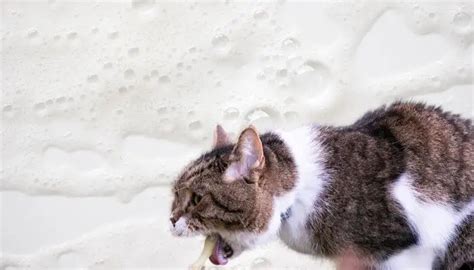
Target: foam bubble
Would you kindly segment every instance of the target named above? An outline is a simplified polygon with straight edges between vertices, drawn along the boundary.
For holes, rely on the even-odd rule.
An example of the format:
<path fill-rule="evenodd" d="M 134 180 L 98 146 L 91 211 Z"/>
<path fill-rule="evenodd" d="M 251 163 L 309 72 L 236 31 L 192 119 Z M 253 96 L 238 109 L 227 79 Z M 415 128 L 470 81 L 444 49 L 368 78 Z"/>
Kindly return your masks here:
<path fill-rule="evenodd" d="M 212 44 L 217 51 L 223 52 L 227 51 L 229 49 L 230 41 L 228 37 L 226 35 L 222 34 L 219 34 L 215 36 L 214 37 L 212 40 Z"/>
<path fill-rule="evenodd" d="M 98 75 L 94 74 L 95 75 L 91 75 L 87 77 L 87 82 L 91 83 L 95 83 L 99 81 L 99 79 Z"/>
<path fill-rule="evenodd" d="M 268 18 L 268 15 L 266 11 L 262 10 L 257 10 L 256 12 L 255 10 L 253 17 L 257 20 L 263 20 Z"/>
<path fill-rule="evenodd" d="M 226 109 L 225 108 L 224 115 L 224 119 L 229 120 L 233 120 L 238 118 L 240 113 L 238 109 L 234 107 L 230 107 Z"/>
<path fill-rule="evenodd" d="M 119 34 L 119 32 L 115 31 L 113 32 L 111 32 L 107 35 L 109 39 L 114 40 L 118 38 Z"/>
<path fill-rule="evenodd" d="M 467 28 L 471 25 L 472 18 L 471 15 L 465 12 L 459 12 L 457 13 L 456 13 L 453 19 L 453 23 L 458 29 L 462 29 Z"/>
<path fill-rule="evenodd" d="M 171 80 L 169 76 L 163 75 L 165 76 L 160 76 L 159 79 L 158 79 L 161 84 L 167 84 L 171 82 Z"/>
<path fill-rule="evenodd" d="M 107 69 L 105 70 L 112 69 L 113 68 L 113 64 L 110 62 L 108 62 L 103 65 L 103 69 Z"/>
<path fill-rule="evenodd" d="M 132 69 L 128 69 L 126 70 L 125 70 L 124 74 L 124 78 L 130 80 L 134 78 L 135 76 L 135 71 Z"/>
<path fill-rule="evenodd" d="M 277 126 L 278 123 L 280 119 L 278 111 L 270 108 L 268 107 L 258 107 L 251 110 L 246 114 L 245 119 L 250 123 L 257 126 L 263 130 L 267 130 Z"/>
<path fill-rule="evenodd" d="M 31 39 L 37 37 L 38 35 L 38 31 L 34 29 L 30 30 L 27 34 L 27 37 Z"/>
<path fill-rule="evenodd" d="M 133 48 L 130 48 L 128 51 L 128 55 L 131 57 L 136 57 L 139 53 L 139 48 L 135 48 L 137 47 Z"/>
<path fill-rule="evenodd" d="M 202 128 L 202 123 L 199 121 L 194 121 L 190 123 L 189 124 L 188 126 L 190 130 L 197 130 Z"/>
<path fill-rule="evenodd" d="M 296 39 L 292 38 L 287 38 L 283 40 L 281 45 L 282 49 L 289 51 L 295 50 L 299 48 L 300 47 L 300 43 Z"/>
<path fill-rule="evenodd" d="M 72 40 L 76 39 L 78 35 L 76 32 L 71 32 L 67 34 L 67 39 Z"/>

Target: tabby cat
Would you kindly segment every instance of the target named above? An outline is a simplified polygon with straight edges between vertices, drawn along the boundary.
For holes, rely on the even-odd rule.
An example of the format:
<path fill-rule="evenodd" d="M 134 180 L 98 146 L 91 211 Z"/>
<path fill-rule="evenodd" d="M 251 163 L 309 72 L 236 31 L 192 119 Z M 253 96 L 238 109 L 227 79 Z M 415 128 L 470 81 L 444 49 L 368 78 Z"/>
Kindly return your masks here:
<path fill-rule="evenodd" d="M 216 127 L 213 149 L 190 163 L 180 174 L 173 187 L 174 197 L 171 213 L 171 230 L 176 236 L 211 235 L 219 239 L 209 260 L 222 266 L 245 250 L 278 237 L 290 248 L 299 252 L 332 259 L 340 269 L 472 269 L 474 258 L 474 134 L 471 121 L 432 106 L 410 102 L 398 102 L 367 113 L 352 125 L 340 127 L 313 125 L 289 131 L 275 131 L 259 134 L 253 125 L 244 129 L 234 144 L 220 125 Z"/>

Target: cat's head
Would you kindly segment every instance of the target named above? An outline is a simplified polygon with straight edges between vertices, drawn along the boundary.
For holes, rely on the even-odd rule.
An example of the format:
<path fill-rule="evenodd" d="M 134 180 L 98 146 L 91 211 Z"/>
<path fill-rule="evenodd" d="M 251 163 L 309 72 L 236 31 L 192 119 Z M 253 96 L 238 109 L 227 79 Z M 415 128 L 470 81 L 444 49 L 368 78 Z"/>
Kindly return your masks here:
<path fill-rule="evenodd" d="M 272 169 L 269 163 L 276 164 L 275 154 L 270 153 L 266 156 L 267 150 L 254 127 L 250 127 L 242 131 L 236 143 L 232 142 L 221 126 L 217 126 L 214 137 L 213 149 L 188 164 L 179 176 L 173 187 L 174 197 L 170 218 L 172 231 L 176 236 L 210 235 L 218 239 L 216 247 L 210 259 L 214 264 L 225 264 L 228 258 L 237 256 L 244 250 L 277 234 L 280 223 L 280 213 L 274 213 L 274 195 L 281 191 L 276 169 Z"/>

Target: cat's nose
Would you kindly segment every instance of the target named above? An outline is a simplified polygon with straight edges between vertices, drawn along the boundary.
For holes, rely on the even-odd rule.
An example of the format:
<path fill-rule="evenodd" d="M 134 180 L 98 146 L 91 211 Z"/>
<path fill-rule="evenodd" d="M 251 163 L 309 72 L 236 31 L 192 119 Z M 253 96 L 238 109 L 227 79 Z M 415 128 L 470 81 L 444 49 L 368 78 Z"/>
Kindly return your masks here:
<path fill-rule="evenodd" d="M 174 227 L 176 222 L 177 222 L 177 219 L 173 216 L 169 218 L 171 219 L 170 220 L 173 227 Z"/>

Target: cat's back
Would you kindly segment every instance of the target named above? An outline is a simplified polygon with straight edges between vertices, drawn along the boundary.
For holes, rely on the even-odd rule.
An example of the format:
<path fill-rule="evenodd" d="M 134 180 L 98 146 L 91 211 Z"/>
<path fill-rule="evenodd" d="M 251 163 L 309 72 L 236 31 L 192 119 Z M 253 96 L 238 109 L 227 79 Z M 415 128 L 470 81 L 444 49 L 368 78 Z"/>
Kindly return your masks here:
<path fill-rule="evenodd" d="M 444 202 L 453 202 L 460 206 L 471 201 L 474 194 L 474 131 L 471 121 L 445 111 L 438 107 L 430 106 L 421 103 L 399 102 L 366 114 L 354 124 L 353 128 L 368 134 L 380 140 L 390 137 L 393 144 L 402 149 L 404 173 L 410 176 L 416 189 L 432 200 Z"/>
<path fill-rule="evenodd" d="M 363 253 L 369 254 L 391 269 L 406 269 L 404 262 L 417 261 L 426 266 L 430 266 L 436 254 L 444 251 L 449 243 L 455 239 L 457 227 L 474 212 L 474 134 L 471 122 L 457 115 L 446 112 L 439 108 L 418 103 L 400 102 L 367 113 L 352 125 L 338 128 L 326 127 L 319 129 L 327 158 L 325 164 L 330 176 L 330 181 L 320 200 L 331 206 L 331 211 L 326 211 L 321 214 L 320 220 L 313 219 L 313 227 L 318 228 L 314 236 L 321 245 L 322 254 L 352 244 Z"/>

